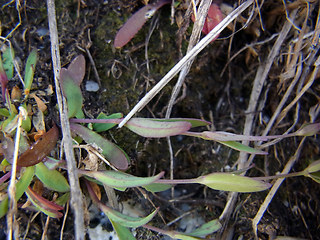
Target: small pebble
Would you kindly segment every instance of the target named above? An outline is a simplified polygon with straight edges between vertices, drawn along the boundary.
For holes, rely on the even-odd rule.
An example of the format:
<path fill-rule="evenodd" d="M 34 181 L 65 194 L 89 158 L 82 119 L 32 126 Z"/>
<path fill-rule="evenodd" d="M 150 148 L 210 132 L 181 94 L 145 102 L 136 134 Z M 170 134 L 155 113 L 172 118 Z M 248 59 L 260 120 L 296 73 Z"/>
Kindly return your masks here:
<path fill-rule="evenodd" d="M 85 87 L 86 91 L 91 92 L 97 92 L 99 90 L 99 86 L 98 83 L 97 83 L 93 81 L 89 80 L 88 82 L 87 80 Z"/>

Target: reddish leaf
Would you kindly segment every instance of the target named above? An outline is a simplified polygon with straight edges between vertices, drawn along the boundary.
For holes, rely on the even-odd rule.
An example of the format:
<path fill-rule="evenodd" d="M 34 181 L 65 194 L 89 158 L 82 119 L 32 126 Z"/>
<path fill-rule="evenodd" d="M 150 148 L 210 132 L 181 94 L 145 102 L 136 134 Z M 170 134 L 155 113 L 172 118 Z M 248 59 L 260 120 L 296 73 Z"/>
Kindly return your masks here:
<path fill-rule="evenodd" d="M 58 218 L 62 217 L 64 215 L 58 210 L 62 210 L 65 208 L 55 203 L 44 198 L 31 189 L 31 187 L 29 186 L 26 191 L 26 193 L 28 197 L 35 206 L 41 211 L 51 217 Z"/>
<path fill-rule="evenodd" d="M 85 74 L 85 59 L 83 55 L 79 55 L 72 61 L 67 69 L 70 75 L 71 74 L 72 76 L 72 80 L 73 78 L 74 82 L 78 84 L 79 87 L 82 82 Z"/>
<path fill-rule="evenodd" d="M 223 20 L 223 16 L 221 11 L 218 5 L 214 3 L 210 6 L 202 31 L 205 34 L 207 34 Z M 195 18 L 193 14 L 191 18 L 193 22 L 195 22 Z M 216 38 L 213 40 L 214 41 Z"/>
<path fill-rule="evenodd" d="M 121 28 L 118 32 L 116 36 L 114 41 L 114 45 L 116 48 L 120 48 L 127 44 L 137 33 L 149 18 L 151 18 L 157 10 L 163 6 L 163 5 L 168 4 L 172 1 L 170 0 L 159 0 L 159 1 L 153 4 L 149 4 L 145 6 L 138 11 L 130 17 L 127 21 Z"/>
<path fill-rule="evenodd" d="M 5 94 L 7 89 L 8 79 L 5 71 L 3 65 L 1 57 L 0 58 L 0 80 L 2 91 L 2 99 L 5 100 Z"/>
<path fill-rule="evenodd" d="M 37 141 L 26 151 L 22 154 L 20 156 L 17 162 L 18 166 L 25 167 L 34 165 L 42 161 L 55 147 L 58 139 L 59 133 L 58 129 L 55 125 Z"/>

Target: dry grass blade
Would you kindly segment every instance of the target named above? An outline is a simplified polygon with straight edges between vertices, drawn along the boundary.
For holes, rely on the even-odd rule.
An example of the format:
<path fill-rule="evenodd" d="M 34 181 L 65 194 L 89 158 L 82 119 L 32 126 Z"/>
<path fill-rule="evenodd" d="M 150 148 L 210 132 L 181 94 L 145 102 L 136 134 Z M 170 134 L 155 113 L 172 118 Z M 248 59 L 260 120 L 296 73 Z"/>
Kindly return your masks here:
<path fill-rule="evenodd" d="M 82 198 L 82 194 L 80 188 L 76 164 L 72 144 L 72 140 L 70 130 L 69 122 L 67 117 L 68 115 L 66 104 L 66 100 L 62 96 L 61 90 L 59 84 L 59 73 L 61 68 L 58 38 L 57 25 L 55 11 L 55 7 L 54 0 L 47 0 L 48 14 L 49 26 L 51 42 L 51 48 L 55 82 L 56 92 L 60 115 L 63 137 L 63 141 L 65 150 L 68 172 L 69 180 L 71 191 L 71 205 L 73 209 L 75 217 L 74 221 L 75 227 L 75 239 L 80 240 L 84 239 L 85 234 L 84 225 L 83 203 Z"/>
<path fill-rule="evenodd" d="M 227 26 L 253 3 L 253 0 L 248 0 L 241 5 L 233 11 L 222 21 L 205 37 L 189 52 L 160 80 L 157 85 L 152 88 L 135 106 L 122 121 L 119 125 L 119 129 L 136 113 L 142 109 L 155 95 L 159 93 L 164 86 L 187 64 L 195 58 L 212 40 L 216 38 L 221 31 L 227 27 Z"/>

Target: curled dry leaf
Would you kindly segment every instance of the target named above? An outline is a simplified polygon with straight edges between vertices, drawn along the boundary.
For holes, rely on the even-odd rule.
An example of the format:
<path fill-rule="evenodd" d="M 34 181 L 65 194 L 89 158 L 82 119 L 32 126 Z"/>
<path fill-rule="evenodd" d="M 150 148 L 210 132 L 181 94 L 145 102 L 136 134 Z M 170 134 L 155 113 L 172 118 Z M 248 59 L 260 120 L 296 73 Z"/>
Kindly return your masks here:
<path fill-rule="evenodd" d="M 26 151 L 22 154 L 20 156 L 18 160 L 17 165 L 21 167 L 25 167 L 34 165 L 42 161 L 55 147 L 59 136 L 59 132 L 57 127 L 55 125 L 38 140 Z"/>

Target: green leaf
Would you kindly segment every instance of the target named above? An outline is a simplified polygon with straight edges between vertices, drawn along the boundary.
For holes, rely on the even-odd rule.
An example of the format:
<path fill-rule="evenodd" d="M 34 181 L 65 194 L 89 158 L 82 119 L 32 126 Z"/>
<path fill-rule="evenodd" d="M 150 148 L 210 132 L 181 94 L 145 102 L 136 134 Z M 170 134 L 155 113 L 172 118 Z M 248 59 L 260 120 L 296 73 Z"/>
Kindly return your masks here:
<path fill-rule="evenodd" d="M 33 80 L 34 74 L 35 69 L 37 60 L 37 50 L 34 49 L 29 55 L 27 60 L 25 68 L 24 85 L 24 92 L 27 96 L 29 94 Z"/>
<path fill-rule="evenodd" d="M 106 131 L 112 128 L 118 124 L 112 123 L 93 123 L 92 125 L 94 130 L 97 132 L 101 132 Z M 122 113 L 118 113 L 112 114 L 108 116 L 106 114 L 102 113 L 100 113 L 97 118 L 98 119 L 118 119 L 123 117 L 123 115 Z"/>
<path fill-rule="evenodd" d="M 111 187 L 135 187 L 147 185 L 155 181 L 160 179 L 164 174 L 164 172 L 162 172 L 154 176 L 150 177 L 138 177 L 121 172 L 117 171 L 81 171 L 81 173 L 85 175 L 93 178 L 102 183 L 107 185 Z"/>
<path fill-rule="evenodd" d="M 153 193 L 158 192 L 165 191 L 171 188 L 172 186 L 168 184 L 158 183 L 150 183 L 152 184 L 144 185 L 143 188 L 144 188 L 148 191 L 153 192 Z"/>
<path fill-rule="evenodd" d="M 70 187 L 66 179 L 61 173 L 56 170 L 50 170 L 44 165 L 45 164 L 41 162 L 36 165 L 36 169 L 35 173 L 36 175 L 43 184 L 48 188 L 55 191 L 60 192 L 66 192 L 70 190 Z"/>
<path fill-rule="evenodd" d="M 262 181 L 256 180 L 252 178 L 247 177 L 230 173 L 213 173 L 208 175 L 207 175 L 199 177 L 200 178 L 195 179 L 195 182 L 206 185 L 207 186 L 213 189 L 217 190 L 237 192 L 253 192 L 262 191 L 268 189 L 270 186 L 270 184 Z"/>
<path fill-rule="evenodd" d="M 222 226 L 220 222 L 216 219 L 211 221 L 210 221 L 204 224 L 190 233 L 186 234 L 188 235 L 196 237 L 203 237 L 207 235 L 211 234 L 219 230 Z"/>
<path fill-rule="evenodd" d="M 5 108 L 0 108 L 0 115 L 5 117 L 9 117 L 10 115 L 9 111 Z"/>
<path fill-rule="evenodd" d="M 60 72 L 60 77 L 61 85 L 63 93 L 67 100 L 68 110 L 68 117 L 71 118 L 75 116 L 79 116 L 83 115 L 82 110 L 83 98 L 80 86 L 75 83 L 74 79 L 72 79 L 72 75 L 69 73 L 67 69 L 63 68 L 62 68 Z"/>
<path fill-rule="evenodd" d="M 191 236 L 181 233 L 173 231 L 167 231 L 164 233 L 174 239 L 185 240 L 199 240 L 199 238 Z"/>
<path fill-rule="evenodd" d="M 303 171 L 307 173 L 311 173 L 315 172 L 320 171 L 320 160 L 318 160 L 313 162 Z"/>
<path fill-rule="evenodd" d="M 136 239 L 132 234 L 129 229 L 110 219 L 109 219 L 113 227 L 113 228 L 116 232 L 119 239 L 120 240 L 136 240 Z"/>
<path fill-rule="evenodd" d="M 8 79 L 12 79 L 13 78 L 14 64 L 14 52 L 11 46 L 8 46 L 4 51 L 2 55 L 3 63 L 3 67 L 6 73 Z"/>
<path fill-rule="evenodd" d="M 60 206 L 55 203 L 48 200 L 39 195 L 35 192 L 29 187 L 28 187 L 26 191 L 28 198 L 38 210 L 49 216 L 53 218 L 59 218 L 63 216 L 63 214 L 58 210 L 63 210 L 63 207 Z"/>
<path fill-rule="evenodd" d="M 16 200 L 19 200 L 27 188 L 30 184 L 32 180 L 35 173 L 35 168 L 34 166 L 30 166 L 30 167 L 25 168 L 25 170 L 22 176 L 18 182 L 17 181 L 16 188 Z"/>
<path fill-rule="evenodd" d="M 125 170 L 128 168 L 129 157 L 127 155 L 122 149 L 113 143 L 104 138 L 98 134 L 81 125 L 77 124 L 70 124 L 71 131 L 79 136 L 85 141 L 90 144 L 91 144 L 97 148 L 102 151 L 102 153 L 111 164 L 118 169 Z"/>
<path fill-rule="evenodd" d="M 162 121 L 158 121 L 159 119 L 136 118 L 133 118 L 127 122 L 125 126 L 132 131 L 141 136 L 146 137 L 158 138 L 172 136 L 181 134 L 187 131 L 191 128 L 191 123 L 183 121 L 178 122 Z"/>
<path fill-rule="evenodd" d="M 229 147 L 238 151 L 240 151 L 252 154 L 256 154 L 265 155 L 269 153 L 256 149 L 252 148 L 248 146 L 242 144 L 238 142 L 230 141 L 216 141 L 218 142 Z"/>
<path fill-rule="evenodd" d="M 29 167 L 27 167 L 22 175 L 16 184 L 16 192 L 15 197 L 17 202 L 21 197 L 27 188 L 30 184 L 33 178 L 35 171 L 35 167 L 33 166 Z M 8 210 L 8 196 L 7 196 L 1 201 L 0 206 L 0 218 L 4 216 L 7 212 Z"/>
<path fill-rule="evenodd" d="M 61 206 L 64 206 L 70 199 L 70 192 L 66 192 L 68 193 L 65 193 L 61 196 L 56 199 L 55 202 L 57 204 Z"/>
<path fill-rule="evenodd" d="M 318 172 L 314 172 L 307 175 L 309 177 L 316 182 L 320 184 L 320 171 Z"/>
<path fill-rule="evenodd" d="M 119 212 L 108 207 L 101 203 L 99 203 L 99 208 L 107 215 L 109 219 L 125 227 L 129 227 L 136 228 L 146 224 L 147 223 L 155 216 L 158 211 L 158 209 L 157 209 L 147 216 L 143 218 L 142 218 L 127 216 Z"/>

